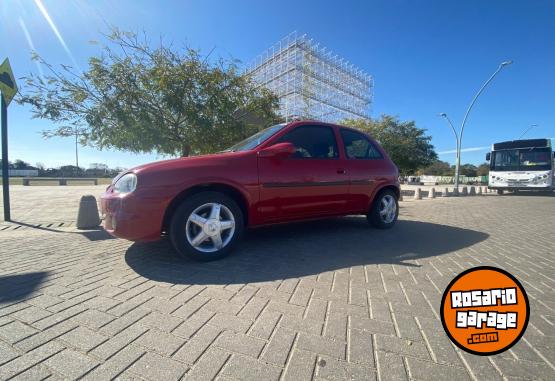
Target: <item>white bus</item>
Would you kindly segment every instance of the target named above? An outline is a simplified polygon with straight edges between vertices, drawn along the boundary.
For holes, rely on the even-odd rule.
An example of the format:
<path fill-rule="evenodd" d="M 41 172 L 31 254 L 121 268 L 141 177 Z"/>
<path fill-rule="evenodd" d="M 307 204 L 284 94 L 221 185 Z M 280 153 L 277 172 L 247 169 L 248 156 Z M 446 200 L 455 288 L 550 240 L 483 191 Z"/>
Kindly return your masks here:
<path fill-rule="evenodd" d="M 488 188 L 495 190 L 500 194 L 507 190 L 516 192 L 520 190 L 553 190 L 555 186 L 554 181 L 554 156 L 550 139 L 530 139 L 526 140 L 516 140 L 496 143 L 492 145 L 492 151 L 486 155 L 486 160 L 490 162 L 490 167 Z"/>

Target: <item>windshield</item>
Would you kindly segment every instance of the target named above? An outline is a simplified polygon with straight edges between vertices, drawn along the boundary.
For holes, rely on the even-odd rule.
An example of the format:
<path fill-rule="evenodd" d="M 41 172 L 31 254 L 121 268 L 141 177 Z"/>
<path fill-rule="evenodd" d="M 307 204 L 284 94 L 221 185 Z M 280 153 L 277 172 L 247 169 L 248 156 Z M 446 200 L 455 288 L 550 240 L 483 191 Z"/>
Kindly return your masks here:
<path fill-rule="evenodd" d="M 530 171 L 551 170 L 552 166 L 551 149 L 546 147 L 542 148 L 535 148 L 517 149 L 497 151 L 492 152 L 491 171 Z"/>
<path fill-rule="evenodd" d="M 272 126 L 260 131 L 227 149 L 223 152 L 230 152 L 243 151 L 250 150 L 258 146 L 267 140 L 276 133 L 285 127 L 286 125 L 285 123 Z"/>

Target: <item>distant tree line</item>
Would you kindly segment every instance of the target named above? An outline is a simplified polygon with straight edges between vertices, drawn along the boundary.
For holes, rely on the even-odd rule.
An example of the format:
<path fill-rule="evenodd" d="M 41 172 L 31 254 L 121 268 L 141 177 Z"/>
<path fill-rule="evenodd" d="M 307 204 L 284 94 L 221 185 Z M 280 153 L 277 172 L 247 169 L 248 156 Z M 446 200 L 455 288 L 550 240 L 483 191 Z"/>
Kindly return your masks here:
<path fill-rule="evenodd" d="M 420 169 L 417 172 L 418 175 L 447 176 L 455 176 L 455 165 L 451 165 L 445 161 L 436 160 L 428 166 Z M 484 163 L 477 166 L 470 164 L 462 164 L 460 168 L 460 175 L 463 176 L 475 177 L 478 176 L 485 176 L 489 174 L 489 163 Z"/>
<path fill-rule="evenodd" d="M 38 170 L 38 177 L 91 177 L 100 178 L 98 177 L 112 178 L 125 169 L 118 167 L 114 168 L 109 168 L 106 164 L 100 163 L 91 163 L 87 169 L 71 165 L 66 165 L 54 168 L 47 168 L 41 163 L 36 163 L 34 166 L 22 160 L 18 159 L 13 162 L 8 162 L 8 168 L 18 170 Z M 0 167 L 2 162 L 0 159 Z"/>

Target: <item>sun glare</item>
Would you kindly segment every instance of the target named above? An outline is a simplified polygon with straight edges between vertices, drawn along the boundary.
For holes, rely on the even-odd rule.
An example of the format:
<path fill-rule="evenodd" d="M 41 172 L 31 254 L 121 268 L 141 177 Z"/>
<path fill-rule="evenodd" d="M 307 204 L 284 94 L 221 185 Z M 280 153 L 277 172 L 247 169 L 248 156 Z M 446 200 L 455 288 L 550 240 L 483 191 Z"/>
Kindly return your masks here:
<path fill-rule="evenodd" d="M 21 17 L 19 17 L 19 23 L 26 39 L 27 43 L 29 47 L 32 52 L 37 52 L 31 36 L 27 28 L 25 23 Z M 41 79 L 44 79 L 44 75 L 43 70 L 40 64 L 40 63 L 35 61 L 35 63 Z"/>
<path fill-rule="evenodd" d="M 48 23 L 68 56 L 72 62 L 75 68 L 81 71 L 81 70 L 69 48 L 66 43 L 63 37 L 53 20 L 50 16 L 46 8 L 41 0 L 33 0 L 42 14 Z"/>

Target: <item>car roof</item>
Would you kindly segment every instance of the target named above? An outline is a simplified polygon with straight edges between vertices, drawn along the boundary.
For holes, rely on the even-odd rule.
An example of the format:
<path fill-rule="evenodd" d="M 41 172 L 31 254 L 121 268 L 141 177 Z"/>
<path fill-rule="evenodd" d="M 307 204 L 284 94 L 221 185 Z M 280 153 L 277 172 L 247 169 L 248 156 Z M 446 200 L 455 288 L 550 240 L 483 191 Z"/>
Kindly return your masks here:
<path fill-rule="evenodd" d="M 350 126 L 347 126 L 334 123 L 325 122 L 317 120 L 309 119 L 294 121 L 288 123 L 286 127 L 288 129 L 303 125 L 311 125 L 316 124 L 320 125 L 333 127 L 350 130 L 356 132 L 360 133 L 374 140 L 370 134 L 366 132 Z"/>

